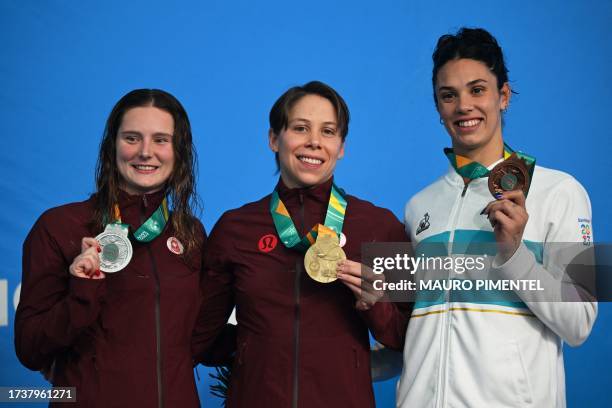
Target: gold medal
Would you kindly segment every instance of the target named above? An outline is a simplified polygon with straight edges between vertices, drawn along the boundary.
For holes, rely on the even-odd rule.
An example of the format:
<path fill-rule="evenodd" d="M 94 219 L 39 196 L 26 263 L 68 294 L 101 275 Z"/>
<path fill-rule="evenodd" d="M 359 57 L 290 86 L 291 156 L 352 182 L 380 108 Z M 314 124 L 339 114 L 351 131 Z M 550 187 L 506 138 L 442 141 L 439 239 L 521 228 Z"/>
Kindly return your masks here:
<path fill-rule="evenodd" d="M 346 259 L 346 255 L 340 246 L 338 237 L 335 233 L 331 234 L 323 234 L 319 233 L 316 241 L 307 251 L 304 258 L 304 266 L 309 276 L 316 281 L 323 283 L 329 283 L 337 280 L 337 274 L 336 270 L 338 262 Z"/>

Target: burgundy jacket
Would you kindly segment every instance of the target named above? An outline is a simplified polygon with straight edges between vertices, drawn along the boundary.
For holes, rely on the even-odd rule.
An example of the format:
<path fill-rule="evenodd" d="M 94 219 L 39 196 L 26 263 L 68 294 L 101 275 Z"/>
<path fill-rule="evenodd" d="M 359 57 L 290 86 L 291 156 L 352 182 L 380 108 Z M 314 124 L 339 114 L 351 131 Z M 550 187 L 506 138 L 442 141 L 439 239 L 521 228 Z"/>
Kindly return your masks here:
<path fill-rule="evenodd" d="M 194 334 L 194 348 L 196 355 L 210 347 L 235 305 L 237 310 L 237 351 L 233 366 L 227 407 L 373 407 L 374 401 L 370 371 L 368 327 L 374 336 L 388 346 L 401 349 L 404 344 L 394 344 L 393 339 L 406 331 L 407 315 L 399 312 L 395 304 L 378 302 L 369 312 L 358 312 L 354 307 L 356 300 L 351 290 L 339 281 L 323 285 L 311 279 L 304 270 L 302 253 L 285 247 L 279 240 L 269 211 L 270 196 L 224 214 L 214 227 L 207 245 L 202 288 L 204 299 Z M 347 240 L 344 250 L 349 260 L 360 261 L 362 243 L 375 241 L 392 242 L 408 240 L 402 225 L 391 212 L 352 196 L 347 196 L 348 205 L 343 230 Z M 304 233 L 317 223 L 323 223 L 331 189 L 331 181 L 310 189 L 288 189 L 282 182 L 278 182 L 279 195 L 289 211 L 297 229 Z"/>
<path fill-rule="evenodd" d="M 151 242 L 144 244 L 132 241 L 134 255 L 126 268 L 101 280 L 84 279 L 70 275 L 69 266 L 81 250 L 81 237 L 97 235 L 100 231 L 92 231 L 88 225 L 92 217 L 93 204 L 91 200 L 70 204 L 49 210 L 42 215 L 31 230 L 24 244 L 22 289 L 15 322 L 15 345 L 18 359 L 31 370 L 50 370 L 54 386 L 76 386 L 77 404 L 68 404 L 74 407 L 198 407 L 199 401 L 194 380 L 190 341 L 200 302 L 199 286 L 201 266 L 201 251 L 195 250 L 188 260 L 171 252 L 167 245 L 168 238 L 174 235 L 170 221 L 162 234 Z M 122 221 L 131 225 L 131 232 L 152 214 L 163 198 L 163 192 L 142 196 L 130 196 L 123 192 L 119 198 Z"/>

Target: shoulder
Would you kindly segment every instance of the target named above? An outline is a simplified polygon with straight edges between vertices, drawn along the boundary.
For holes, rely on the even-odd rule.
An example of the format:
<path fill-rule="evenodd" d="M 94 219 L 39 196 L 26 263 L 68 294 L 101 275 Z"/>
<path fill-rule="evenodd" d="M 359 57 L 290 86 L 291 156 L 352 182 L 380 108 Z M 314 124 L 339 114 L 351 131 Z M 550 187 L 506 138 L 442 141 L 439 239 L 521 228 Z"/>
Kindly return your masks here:
<path fill-rule="evenodd" d="M 529 194 L 533 196 L 537 196 L 541 199 L 535 201 L 546 198 L 551 199 L 557 197 L 563 197 L 581 199 L 588 199 L 588 194 L 584 188 L 574 177 L 567 173 L 559 170 L 536 166 L 534 171 Z"/>
<path fill-rule="evenodd" d="M 376 205 L 369 201 L 361 199 L 355 196 L 347 195 L 347 200 L 348 206 L 347 211 L 363 214 L 380 219 L 393 219 L 398 220 L 395 216 L 389 209 L 382 207 Z"/>
<path fill-rule="evenodd" d="M 35 225 L 39 227 L 43 227 L 50 230 L 55 230 L 57 229 L 64 230 L 71 227 L 76 228 L 85 226 L 90 223 L 94 208 L 92 198 L 84 201 L 70 203 L 48 209 L 40 216 Z"/>
<path fill-rule="evenodd" d="M 66 204 L 46 210 L 38 219 L 31 229 L 24 243 L 24 246 L 33 245 L 41 247 L 50 245 L 55 247 L 58 251 L 69 251 L 79 250 L 82 237 L 91 235 L 90 226 L 93 213 L 93 204 L 91 199 L 85 201 Z"/>
<path fill-rule="evenodd" d="M 422 207 L 424 206 L 428 208 L 430 205 L 438 200 L 443 199 L 444 196 L 448 196 L 451 191 L 454 194 L 461 189 L 461 185 L 453 186 L 446 173 L 439 177 L 433 182 L 414 194 L 406 203 L 404 215 L 407 219 L 412 219 L 411 214 L 416 213 L 422 215 Z"/>
<path fill-rule="evenodd" d="M 256 201 L 244 204 L 243 206 L 225 211 L 216 223 L 214 229 L 231 227 L 233 225 L 242 224 L 251 220 L 260 218 L 264 214 L 268 214 L 269 211 L 270 195 L 266 195 L 266 196 Z"/>
<path fill-rule="evenodd" d="M 404 241 L 407 239 L 403 225 L 391 210 L 376 205 L 369 201 L 361 199 L 348 194 L 347 199 L 348 204 L 347 211 L 347 218 L 358 224 L 365 226 L 369 232 L 387 241 Z"/>

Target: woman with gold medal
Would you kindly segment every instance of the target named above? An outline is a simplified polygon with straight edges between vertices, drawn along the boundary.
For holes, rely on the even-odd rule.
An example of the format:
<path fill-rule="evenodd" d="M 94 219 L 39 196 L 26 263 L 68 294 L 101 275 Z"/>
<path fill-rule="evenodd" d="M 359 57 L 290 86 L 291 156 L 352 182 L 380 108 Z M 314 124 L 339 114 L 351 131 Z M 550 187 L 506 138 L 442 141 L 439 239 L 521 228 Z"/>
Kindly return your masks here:
<path fill-rule="evenodd" d="M 205 232 L 201 224 L 192 214 L 192 204 L 195 197 L 195 157 L 189 120 L 179 101 L 167 92 L 151 89 L 141 89 L 129 92 L 119 100 L 109 115 L 100 148 L 96 179 L 97 191 L 86 201 L 68 204 L 46 211 L 35 224 L 24 243 L 22 290 L 15 320 L 15 347 L 20 361 L 31 370 L 41 370 L 54 386 L 76 387 L 76 407 L 198 407 L 199 403 L 193 375 L 190 341 L 200 300 L 198 289 Z"/>
<path fill-rule="evenodd" d="M 270 194 L 260 200 L 225 213 L 212 230 L 206 252 L 203 288 L 204 299 L 194 337 L 195 355 L 210 347 L 235 306 L 237 311 L 237 349 L 233 364 L 227 407 L 372 407 L 374 403 L 370 372 L 368 328 L 382 342 L 391 347 L 403 346 L 389 342 L 383 333 L 405 331 L 406 319 L 391 302 L 378 302 L 382 294 L 361 283 L 361 243 L 406 241 L 405 229 L 391 212 L 347 194 L 335 184 L 333 176 L 337 161 L 343 157 L 349 119 L 348 107 L 338 93 L 327 85 L 316 81 L 287 90 L 274 104 L 270 113 L 269 147 L 275 154 L 281 178 Z M 373 274 L 364 272 L 363 280 L 373 280 Z"/>

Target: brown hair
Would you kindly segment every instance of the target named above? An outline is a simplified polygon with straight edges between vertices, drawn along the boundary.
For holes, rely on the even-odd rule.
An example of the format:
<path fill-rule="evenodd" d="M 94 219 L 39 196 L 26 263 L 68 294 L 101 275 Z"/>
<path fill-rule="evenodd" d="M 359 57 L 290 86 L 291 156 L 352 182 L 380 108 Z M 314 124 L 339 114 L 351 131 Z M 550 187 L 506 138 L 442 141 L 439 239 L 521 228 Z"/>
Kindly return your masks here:
<path fill-rule="evenodd" d="M 101 229 L 112 212 L 114 206 L 118 201 L 120 181 L 120 175 L 117 167 L 116 154 L 117 133 L 125 113 L 132 108 L 139 107 L 152 106 L 165 111 L 172 115 L 174 122 L 173 148 L 175 157 L 174 167 L 165 187 L 172 209 L 171 221 L 177 237 L 185 246 L 186 254 L 201 244 L 201 232 L 198 227 L 199 223 L 194 222 L 193 208 L 200 207 L 195 185 L 195 176 L 197 169 L 197 156 L 193 147 L 190 123 L 186 111 L 177 99 L 167 92 L 156 89 L 137 89 L 126 94 L 114 106 L 107 120 L 99 151 L 99 155 L 96 168 L 96 180 L 95 209 L 92 221 L 96 229 Z"/>
<path fill-rule="evenodd" d="M 302 97 L 312 94 L 317 95 L 326 99 L 330 102 L 335 109 L 342 142 L 344 142 L 347 136 L 349 128 L 350 113 L 347 104 L 338 92 L 328 85 L 319 81 L 311 81 L 302 86 L 296 86 L 289 89 L 278 98 L 272 107 L 269 116 L 270 129 L 278 136 L 282 130 L 286 129 L 290 112 L 293 107 Z M 276 153 L 275 158 L 278 170 L 279 164 L 278 153 Z"/>

